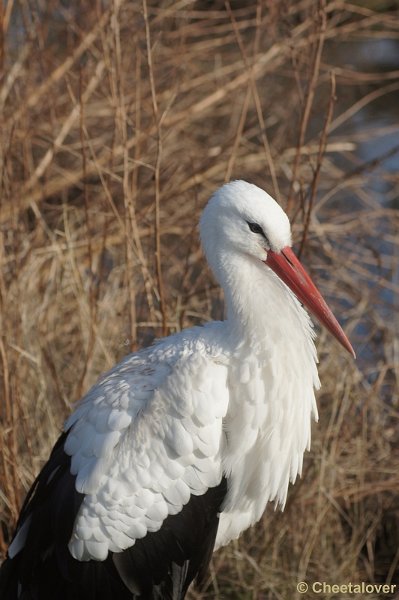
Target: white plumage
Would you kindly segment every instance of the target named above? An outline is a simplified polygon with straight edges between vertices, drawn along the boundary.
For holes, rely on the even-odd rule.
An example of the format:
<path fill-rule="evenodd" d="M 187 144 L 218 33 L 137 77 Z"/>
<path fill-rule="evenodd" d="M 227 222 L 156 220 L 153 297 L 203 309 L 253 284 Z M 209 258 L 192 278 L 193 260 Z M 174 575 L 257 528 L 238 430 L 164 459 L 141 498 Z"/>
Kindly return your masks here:
<path fill-rule="evenodd" d="M 308 304 L 349 350 L 349 343 L 324 304 L 315 306 L 315 297 L 302 271 L 293 273 L 297 266 L 290 252 L 291 236 L 288 218 L 278 204 L 262 190 L 241 180 L 222 186 L 205 208 L 201 221 L 201 239 L 209 263 L 226 296 L 227 320 L 183 331 L 127 357 L 99 380 L 83 399 L 66 423 L 64 451 L 70 458 L 70 472 L 75 478 L 75 490 L 84 495 L 76 515 L 68 545 L 71 555 L 79 561 L 105 561 L 110 553 L 121 553 L 149 534 L 161 530 L 168 515 L 179 515 L 192 496 L 202 496 L 226 479 L 227 491 L 221 504 L 215 547 L 226 544 L 261 517 L 269 500 L 284 508 L 289 484 L 301 474 L 304 451 L 310 446 L 311 420 L 318 418 L 314 390 L 319 387 L 312 325 L 308 315 L 296 297 L 282 280 L 278 261 L 284 256 L 283 277 L 288 274 L 288 283 L 303 302 L 311 296 Z M 29 533 L 29 526 L 20 526 L 9 550 L 10 560 L 22 550 Z M 131 591 L 139 593 L 137 583 L 130 583 Z M 50 482 L 57 470 L 56 465 L 45 483 Z M 298 286 L 306 290 L 302 298 Z"/>
<path fill-rule="evenodd" d="M 194 329 L 158 342 L 155 346 L 128 357 L 103 378 L 88 394 L 65 425 L 70 431 L 64 450 L 72 456 L 72 473 L 77 475 L 76 488 L 85 496 L 75 523 L 74 533 L 69 545 L 72 555 L 79 560 L 104 559 L 109 551 L 118 552 L 134 544 L 135 539 L 144 537 L 147 531 L 157 531 L 168 514 L 177 514 L 189 500 L 191 494 L 199 495 L 220 483 L 222 475 L 222 455 L 224 447 L 223 419 L 226 415 L 229 397 L 227 386 L 227 362 L 217 341 L 212 327 Z M 121 425 L 117 429 L 109 427 L 111 422 Z M 99 396 L 102 402 L 95 403 Z"/>

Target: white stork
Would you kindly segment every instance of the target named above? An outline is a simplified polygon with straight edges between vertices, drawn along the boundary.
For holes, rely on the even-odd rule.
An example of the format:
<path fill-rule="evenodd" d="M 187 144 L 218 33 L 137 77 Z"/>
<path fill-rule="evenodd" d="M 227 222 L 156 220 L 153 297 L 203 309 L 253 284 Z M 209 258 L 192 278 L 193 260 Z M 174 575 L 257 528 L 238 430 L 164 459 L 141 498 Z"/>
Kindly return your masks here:
<path fill-rule="evenodd" d="M 1 572 L 0 593 L 1 600 L 72 600 L 183 599 L 192 580 L 202 581 L 214 549 L 228 543 L 260 519 L 269 500 L 284 508 L 288 487 L 301 473 L 304 450 L 309 448 L 312 417 L 318 420 L 314 389 L 319 387 L 314 332 L 303 303 L 354 356 L 353 349 L 322 297 L 292 251 L 289 219 L 279 205 L 264 191 L 243 181 L 234 181 L 217 190 L 202 214 L 200 232 L 205 254 L 218 282 L 224 289 L 227 308 L 227 320 L 188 329 L 128 356 L 102 377 L 78 404 L 47 462 L 28 494 Z"/>

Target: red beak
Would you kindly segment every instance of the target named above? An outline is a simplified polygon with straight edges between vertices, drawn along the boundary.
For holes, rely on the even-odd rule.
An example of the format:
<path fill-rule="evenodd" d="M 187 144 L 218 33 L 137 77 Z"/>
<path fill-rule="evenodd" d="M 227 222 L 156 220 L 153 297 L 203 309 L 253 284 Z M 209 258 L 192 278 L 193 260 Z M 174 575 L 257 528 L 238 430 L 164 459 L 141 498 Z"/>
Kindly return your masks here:
<path fill-rule="evenodd" d="M 291 248 L 287 246 L 278 253 L 269 250 L 267 258 L 265 262 L 292 291 L 296 296 L 300 302 L 304 304 L 335 337 L 349 353 L 356 357 L 355 353 L 350 342 L 325 301 Z"/>

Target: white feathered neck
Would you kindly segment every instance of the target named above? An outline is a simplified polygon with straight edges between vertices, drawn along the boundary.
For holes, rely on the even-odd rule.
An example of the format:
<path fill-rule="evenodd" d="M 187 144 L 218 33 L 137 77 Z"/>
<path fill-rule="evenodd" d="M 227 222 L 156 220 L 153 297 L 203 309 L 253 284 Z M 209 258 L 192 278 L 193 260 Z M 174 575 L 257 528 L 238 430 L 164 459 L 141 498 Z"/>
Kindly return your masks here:
<path fill-rule="evenodd" d="M 206 207 L 201 222 L 201 238 L 208 261 L 225 294 L 227 317 L 222 329 L 232 357 L 229 367 L 230 402 L 225 421 L 227 447 L 224 460 L 224 469 L 229 478 L 229 492 L 221 517 L 216 546 L 225 544 L 261 517 L 268 501 L 273 501 L 284 507 L 289 481 L 293 482 L 302 469 L 303 452 L 310 446 L 311 417 L 318 419 L 314 388 L 319 387 L 313 329 L 309 316 L 289 289 L 265 263 L 268 248 L 278 251 L 291 243 L 291 233 L 287 216 L 273 199 L 260 189 L 244 182 L 234 182 L 221 188 Z M 262 228 L 267 240 L 260 244 L 259 237 L 250 234 L 248 223 L 258 223 Z"/>

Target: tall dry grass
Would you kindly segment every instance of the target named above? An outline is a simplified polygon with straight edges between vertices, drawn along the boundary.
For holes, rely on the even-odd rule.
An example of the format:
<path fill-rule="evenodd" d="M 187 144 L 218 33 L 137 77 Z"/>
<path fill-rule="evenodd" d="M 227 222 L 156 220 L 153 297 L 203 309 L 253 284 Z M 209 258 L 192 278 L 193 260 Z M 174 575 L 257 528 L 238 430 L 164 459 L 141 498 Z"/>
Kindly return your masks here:
<path fill-rule="evenodd" d="M 395 40 L 399 32 L 395 3 L 330 1 L 235 1 L 122 0 L 77 2 L 10 0 L 2 4 L 1 73 L 0 336 L 1 388 L 0 549 L 5 552 L 22 500 L 60 431 L 64 417 L 98 375 L 127 353 L 157 337 L 223 314 L 222 297 L 204 263 L 197 237 L 198 216 L 208 196 L 227 179 L 244 178 L 268 189 L 290 213 L 298 250 L 355 343 L 360 359 L 355 363 L 323 332 L 318 341 L 323 388 L 319 396 L 321 420 L 314 428 L 312 452 L 306 455 L 304 476 L 291 490 L 284 514 L 269 508 L 261 523 L 215 556 L 207 589 L 192 592 L 191 598 L 280 599 L 301 597 L 296 591 L 297 581 L 358 582 L 399 582 L 399 539 L 398 364 L 398 338 L 394 315 L 398 281 L 398 177 L 385 166 L 398 148 L 384 149 L 372 159 L 363 160 L 358 150 L 367 139 L 379 140 L 398 131 L 398 123 L 373 123 L 372 108 L 383 102 L 392 107 L 399 90 L 399 66 L 378 70 L 352 67 L 336 53 L 368 40 Z M 352 124 L 370 108 L 367 126 L 355 129 Z M 375 188 L 376 178 L 386 191 L 384 203 Z"/>

